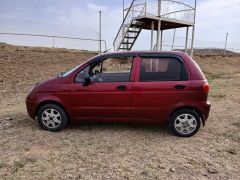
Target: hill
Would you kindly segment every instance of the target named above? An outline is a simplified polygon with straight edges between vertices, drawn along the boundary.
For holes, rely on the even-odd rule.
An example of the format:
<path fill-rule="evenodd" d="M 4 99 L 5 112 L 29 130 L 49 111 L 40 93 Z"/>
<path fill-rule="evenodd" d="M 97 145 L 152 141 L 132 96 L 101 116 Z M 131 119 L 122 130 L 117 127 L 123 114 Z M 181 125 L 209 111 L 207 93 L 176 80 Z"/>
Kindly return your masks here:
<path fill-rule="evenodd" d="M 94 123 L 73 125 L 58 133 L 52 133 L 44 131 L 32 120 L 28 117 L 25 106 L 25 99 L 32 86 L 37 82 L 53 77 L 59 72 L 67 70 L 96 55 L 96 52 L 91 52 L 51 48 L 13 46 L 5 44 L 0 44 L 0 151 L 0 179 L 120 179 L 238 179 L 240 175 L 239 169 L 240 165 L 240 125 L 239 121 L 240 117 L 239 111 L 240 101 L 240 57 L 206 56 L 195 56 L 194 58 L 202 68 L 210 84 L 210 90 L 209 99 L 212 104 L 210 115 L 205 127 L 201 129 L 197 135 L 191 138 L 181 139 L 170 135 L 167 126 L 154 125 L 106 124 L 98 124 Z"/>

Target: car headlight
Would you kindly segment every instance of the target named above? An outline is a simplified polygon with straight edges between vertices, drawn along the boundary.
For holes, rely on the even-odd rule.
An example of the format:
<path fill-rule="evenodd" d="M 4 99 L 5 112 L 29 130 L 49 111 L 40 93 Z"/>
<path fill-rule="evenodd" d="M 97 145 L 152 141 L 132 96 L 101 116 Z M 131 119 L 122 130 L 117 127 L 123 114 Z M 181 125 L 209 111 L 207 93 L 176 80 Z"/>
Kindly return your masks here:
<path fill-rule="evenodd" d="M 32 86 L 29 92 L 30 94 L 32 91 L 35 87 L 35 86 L 39 84 L 40 83 L 37 83 L 33 86 Z"/>

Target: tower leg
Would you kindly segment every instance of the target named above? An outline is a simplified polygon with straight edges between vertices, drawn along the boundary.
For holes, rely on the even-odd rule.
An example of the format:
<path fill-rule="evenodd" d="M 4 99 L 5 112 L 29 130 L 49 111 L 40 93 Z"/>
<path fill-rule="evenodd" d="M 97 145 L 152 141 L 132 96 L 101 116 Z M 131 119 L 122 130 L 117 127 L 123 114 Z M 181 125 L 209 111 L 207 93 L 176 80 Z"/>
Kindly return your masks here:
<path fill-rule="evenodd" d="M 176 29 L 174 29 L 173 39 L 172 44 L 172 52 L 174 50 L 175 38 L 176 33 Z"/>
<path fill-rule="evenodd" d="M 160 32 L 161 28 L 161 21 L 159 18 L 158 24 L 157 37 L 157 44 L 156 42 L 157 46 L 157 50 L 160 50 L 160 41 L 161 37 L 159 36 L 161 36 Z"/>
<path fill-rule="evenodd" d="M 125 27 L 123 27 L 122 34 L 123 38 L 124 37 Z M 123 46 L 123 51 L 125 51 L 124 47 L 125 49 L 125 44 L 121 45 Z M 123 41 L 124 43 L 124 38 Z"/>
<path fill-rule="evenodd" d="M 190 54 L 192 58 L 193 56 L 193 50 L 194 42 L 195 28 L 195 24 L 192 28 L 192 36 L 191 49 L 191 54 Z"/>
<path fill-rule="evenodd" d="M 154 21 L 152 21 L 151 26 L 151 41 L 150 50 L 153 50 L 154 48 L 153 42 L 154 34 Z"/>
<path fill-rule="evenodd" d="M 160 45 L 160 49 L 162 52 L 163 40 L 163 30 L 161 30 L 161 38 Z"/>
<path fill-rule="evenodd" d="M 187 27 L 186 31 L 186 35 L 185 48 L 185 53 L 187 53 L 188 45 L 188 39 L 189 27 Z"/>

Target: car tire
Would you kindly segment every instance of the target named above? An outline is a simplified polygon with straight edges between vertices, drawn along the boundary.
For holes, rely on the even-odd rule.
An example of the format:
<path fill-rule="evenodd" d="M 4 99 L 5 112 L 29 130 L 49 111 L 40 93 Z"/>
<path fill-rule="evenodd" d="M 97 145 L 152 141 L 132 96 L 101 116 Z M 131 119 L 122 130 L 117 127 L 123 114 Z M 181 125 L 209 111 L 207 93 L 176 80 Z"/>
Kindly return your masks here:
<path fill-rule="evenodd" d="M 169 123 L 170 129 L 174 135 L 181 137 L 190 137 L 196 134 L 200 128 L 201 124 L 201 119 L 199 115 L 196 111 L 189 109 L 181 109 L 172 114 L 171 118 L 170 116 L 170 121 Z"/>
<path fill-rule="evenodd" d="M 54 132 L 59 131 L 66 127 L 68 123 L 68 118 L 66 113 L 59 105 L 53 104 L 48 104 L 44 105 L 39 109 L 37 114 L 38 120 L 39 125 L 44 129 L 48 131 Z"/>

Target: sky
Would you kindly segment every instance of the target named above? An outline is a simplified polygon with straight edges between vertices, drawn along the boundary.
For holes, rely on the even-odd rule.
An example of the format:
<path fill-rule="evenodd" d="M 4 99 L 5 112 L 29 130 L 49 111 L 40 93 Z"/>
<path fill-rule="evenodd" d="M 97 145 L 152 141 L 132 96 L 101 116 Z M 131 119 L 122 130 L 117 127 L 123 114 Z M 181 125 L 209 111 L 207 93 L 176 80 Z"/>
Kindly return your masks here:
<path fill-rule="evenodd" d="M 107 46 L 113 50 L 112 44 L 118 30 L 122 22 L 122 0 L 40 0 L 0 0 L 0 32 L 9 32 L 22 33 L 41 34 L 65 36 L 98 39 L 99 33 L 99 16 L 98 11 L 102 10 L 102 39 L 107 40 Z M 195 46 L 200 47 L 223 47 L 225 39 L 226 33 L 229 33 L 229 39 L 228 48 L 240 49 L 240 0 L 197 0 L 197 6 Z M 31 43 L 36 42 L 41 45 L 51 46 L 52 40 L 48 39 L 23 37 L 16 37 L 0 35 L 0 41 L 12 43 L 20 42 Z M 94 49 L 98 48 L 98 43 L 94 42 L 82 41 L 64 40 L 56 39 L 55 46 L 66 46 L 72 48 L 78 45 L 80 49 Z M 149 49 L 150 45 L 150 31 L 142 31 L 139 38 L 136 42 L 134 49 Z M 184 41 L 185 29 L 178 29 L 176 35 L 176 43 L 180 46 L 184 46 Z M 165 45 L 169 45 L 172 40 L 173 30 L 164 32 L 163 40 Z M 125 6 L 128 6 L 132 0 L 125 0 Z M 180 0 L 186 3 L 193 3 L 193 0 Z"/>

